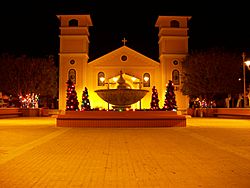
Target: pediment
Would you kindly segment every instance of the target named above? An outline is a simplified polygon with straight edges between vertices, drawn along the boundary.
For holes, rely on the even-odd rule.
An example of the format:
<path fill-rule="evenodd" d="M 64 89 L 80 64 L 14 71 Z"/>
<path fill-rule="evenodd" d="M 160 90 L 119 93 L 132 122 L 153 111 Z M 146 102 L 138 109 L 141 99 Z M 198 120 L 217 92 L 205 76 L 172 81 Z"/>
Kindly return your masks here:
<path fill-rule="evenodd" d="M 121 66 L 140 67 L 158 67 L 160 63 L 140 53 L 124 45 L 124 46 L 121 47 L 117 49 L 90 62 L 89 63 L 90 66 Z"/>

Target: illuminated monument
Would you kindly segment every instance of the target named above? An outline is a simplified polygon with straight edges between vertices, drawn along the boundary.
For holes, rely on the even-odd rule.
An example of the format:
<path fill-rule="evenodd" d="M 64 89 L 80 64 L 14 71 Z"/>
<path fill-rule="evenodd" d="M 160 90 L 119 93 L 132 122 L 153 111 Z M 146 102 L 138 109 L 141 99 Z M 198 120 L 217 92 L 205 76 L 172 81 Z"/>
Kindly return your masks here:
<path fill-rule="evenodd" d="M 192 18 L 188 16 L 159 16 L 155 24 L 159 29 L 158 37 L 159 53 L 159 62 L 152 59 L 126 46 L 126 39 L 123 40 L 123 45 L 119 48 L 90 62 L 89 61 L 89 27 L 93 26 L 90 15 L 57 15 L 60 22 L 60 41 L 59 64 L 59 110 L 66 110 L 66 81 L 70 78 L 75 84 L 79 102 L 81 102 L 81 95 L 84 88 L 87 87 L 89 92 L 89 98 L 92 108 L 111 108 L 108 103 L 101 98 L 95 91 L 105 89 L 115 89 L 119 84 L 115 82 L 120 75 L 120 71 L 124 72 L 122 76 L 125 80 L 128 87 L 132 89 L 142 89 L 151 91 L 153 86 L 157 88 L 160 101 L 159 106 L 163 108 L 166 86 L 169 80 L 172 80 L 175 85 L 175 91 L 178 109 L 186 109 L 188 106 L 188 100 L 187 96 L 183 96 L 181 92 L 182 82 L 181 78 L 182 72 L 181 61 L 188 53 L 188 21 Z M 152 92 L 148 92 L 142 99 L 131 106 L 131 108 L 140 109 L 149 109 L 151 100 Z"/>

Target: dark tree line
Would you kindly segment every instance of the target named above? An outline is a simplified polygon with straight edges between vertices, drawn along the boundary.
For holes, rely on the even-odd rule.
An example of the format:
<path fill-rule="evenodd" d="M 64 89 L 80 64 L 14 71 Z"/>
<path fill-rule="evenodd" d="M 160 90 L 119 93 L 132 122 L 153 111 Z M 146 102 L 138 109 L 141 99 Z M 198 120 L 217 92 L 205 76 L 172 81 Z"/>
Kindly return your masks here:
<path fill-rule="evenodd" d="M 14 96 L 25 95 L 29 93 L 35 93 L 41 96 L 49 96 L 53 98 L 57 96 L 58 91 L 58 86 L 57 81 L 58 77 L 57 68 L 55 64 L 53 56 L 50 56 L 42 58 L 37 58 L 25 56 L 26 55 L 20 56 L 16 56 L 8 54 L 0 54 L 0 86 L 1 86 L 0 90 L 5 93 L 10 95 L 10 94 Z"/>
<path fill-rule="evenodd" d="M 199 51 L 193 51 L 185 58 L 183 62 L 184 76 L 184 80 L 183 93 L 188 95 L 192 97 L 196 97 L 200 96 L 212 99 L 217 96 L 228 96 L 228 94 L 235 94 L 243 92 L 242 85 L 242 79 L 240 82 L 239 78 L 242 78 L 242 59 L 241 54 L 234 53 L 221 48 L 211 48 L 211 49 Z"/>

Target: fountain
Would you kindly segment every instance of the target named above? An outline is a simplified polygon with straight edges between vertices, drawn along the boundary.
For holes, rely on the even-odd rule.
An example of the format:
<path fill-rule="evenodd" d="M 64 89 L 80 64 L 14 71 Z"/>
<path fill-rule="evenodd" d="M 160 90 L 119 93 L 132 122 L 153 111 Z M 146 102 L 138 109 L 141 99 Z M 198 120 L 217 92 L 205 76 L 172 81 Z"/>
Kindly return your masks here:
<path fill-rule="evenodd" d="M 141 100 L 146 94 L 149 90 L 137 89 L 131 89 L 122 76 L 122 72 L 120 72 L 120 77 L 117 82 L 118 84 L 117 89 L 101 89 L 95 91 L 101 98 L 110 104 L 113 104 L 114 111 L 66 111 L 65 114 L 59 114 L 57 118 L 57 126 L 60 127 L 123 127 L 186 127 L 186 119 L 185 115 L 179 115 L 174 111 L 125 111 L 126 108 L 130 108 L 132 104 L 133 104 Z M 121 112 L 115 112 L 117 111 L 123 111 Z"/>
<path fill-rule="evenodd" d="M 122 71 L 120 71 L 120 76 L 117 82 L 118 84 L 117 89 L 100 89 L 95 91 L 98 95 L 100 97 L 105 101 L 110 104 L 115 105 L 111 107 L 116 110 L 123 111 L 126 109 L 131 107 L 131 105 L 139 101 L 147 94 L 148 90 L 140 89 L 131 89 L 122 76 Z"/>

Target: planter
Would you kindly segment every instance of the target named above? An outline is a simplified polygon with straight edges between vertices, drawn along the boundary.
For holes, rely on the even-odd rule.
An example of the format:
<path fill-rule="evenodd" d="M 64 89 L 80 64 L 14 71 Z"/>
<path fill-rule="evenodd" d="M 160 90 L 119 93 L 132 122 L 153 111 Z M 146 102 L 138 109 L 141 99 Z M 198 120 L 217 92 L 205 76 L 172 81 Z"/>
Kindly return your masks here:
<path fill-rule="evenodd" d="M 193 108 L 188 108 L 187 111 L 187 115 L 189 115 L 193 117 L 194 117 L 194 115 L 195 109 Z"/>
<path fill-rule="evenodd" d="M 41 116 L 41 110 L 38 108 L 22 108 L 21 107 L 20 112 L 22 112 L 23 116 L 26 117 L 37 117 Z"/>
<path fill-rule="evenodd" d="M 47 107 L 42 107 L 41 110 L 41 116 L 49 116 L 49 108 Z"/>

